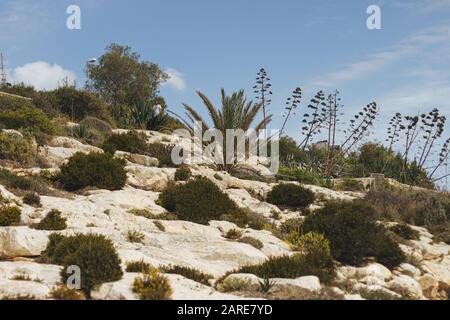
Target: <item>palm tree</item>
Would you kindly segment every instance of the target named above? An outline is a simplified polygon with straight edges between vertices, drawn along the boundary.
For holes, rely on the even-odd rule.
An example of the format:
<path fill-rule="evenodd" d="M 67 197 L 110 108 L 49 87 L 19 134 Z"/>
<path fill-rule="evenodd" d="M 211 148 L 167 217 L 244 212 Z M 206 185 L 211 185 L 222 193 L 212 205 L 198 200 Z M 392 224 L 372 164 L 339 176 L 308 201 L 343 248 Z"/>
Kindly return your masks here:
<path fill-rule="evenodd" d="M 202 100 L 207 109 L 212 122 L 213 128 L 220 130 L 224 138 L 226 137 L 226 129 L 241 129 L 245 132 L 250 129 L 252 125 L 262 108 L 261 102 L 256 104 L 251 101 L 247 101 L 243 90 L 234 93 L 230 96 L 226 95 L 225 91 L 222 87 L 221 92 L 221 108 L 219 109 L 215 107 L 206 95 L 198 91 L 197 93 Z M 195 109 L 188 105 L 183 103 L 187 115 L 192 122 L 196 121 L 202 123 L 203 133 L 210 128 L 206 122 Z M 270 115 L 262 119 L 253 129 L 257 131 L 266 127 L 271 120 L 272 116 Z M 225 168 L 228 172 L 233 166 L 226 166 Z M 193 127 L 189 125 L 189 127 L 193 132 Z"/>

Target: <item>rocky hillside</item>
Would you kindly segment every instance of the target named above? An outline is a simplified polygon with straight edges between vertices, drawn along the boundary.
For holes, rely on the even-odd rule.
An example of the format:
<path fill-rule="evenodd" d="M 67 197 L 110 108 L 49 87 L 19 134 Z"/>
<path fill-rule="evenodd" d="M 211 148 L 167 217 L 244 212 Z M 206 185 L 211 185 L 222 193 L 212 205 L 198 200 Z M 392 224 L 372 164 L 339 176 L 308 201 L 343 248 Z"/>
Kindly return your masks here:
<path fill-rule="evenodd" d="M 295 209 L 266 202 L 268 194 L 279 182 L 247 180 L 238 178 L 206 166 L 190 165 L 193 180 L 197 176 L 207 177 L 211 181 L 241 209 L 263 219 L 265 227 L 255 228 L 249 223 L 239 224 L 228 219 L 219 219 L 200 224 L 176 218 L 158 200 L 162 191 L 175 180 L 177 168 L 161 167 L 158 159 L 144 155 L 117 151 L 114 156 L 125 160 L 126 185 L 118 190 L 104 190 L 90 187 L 73 192 L 64 191 L 54 183 L 34 201 L 27 199 L 17 186 L 10 186 L 0 180 L 0 200 L 5 208 L 16 207 L 20 209 L 20 223 L 0 227 L 0 298 L 15 299 L 21 298 L 50 299 L 59 297 L 55 293 L 63 290 L 61 275 L 64 263 L 52 264 L 42 256 L 49 244 L 49 235 L 55 233 L 65 236 L 80 234 L 101 234 L 112 242 L 120 260 L 123 273 L 116 282 L 103 281 L 88 293 L 94 299 L 138 299 L 143 297 L 135 288 L 135 279 L 143 275 L 126 266 L 138 262 L 159 269 L 158 275 L 167 281 L 171 299 L 241 299 L 245 298 L 336 299 L 447 299 L 450 283 L 450 245 L 433 240 L 433 235 L 424 227 L 410 226 L 419 235 L 413 239 L 399 241 L 399 246 L 405 257 L 405 261 L 394 267 L 385 265 L 370 257 L 352 266 L 335 260 L 336 269 L 334 279 L 322 281 L 321 276 L 316 274 L 287 277 L 265 277 L 250 273 L 241 267 L 260 265 L 269 259 L 297 255 L 299 250 L 280 234 L 283 225 L 290 221 L 301 221 L 321 208 L 327 200 L 344 200 L 351 201 L 364 197 L 364 192 L 337 191 L 317 186 L 303 185 L 315 194 L 315 202 L 306 208 Z M 3 167 L 19 176 L 50 177 L 59 171 L 60 166 L 78 152 L 86 153 L 103 152 L 103 150 L 68 137 L 55 137 L 39 147 L 40 156 L 48 164 L 47 168 L 35 168 Z M 59 212 L 66 225 L 60 230 L 52 231 L 37 227 L 52 212 Z M 146 131 L 148 143 L 160 142 L 164 144 L 182 143 L 177 137 Z M 264 172 L 264 166 L 258 165 L 252 172 Z"/>

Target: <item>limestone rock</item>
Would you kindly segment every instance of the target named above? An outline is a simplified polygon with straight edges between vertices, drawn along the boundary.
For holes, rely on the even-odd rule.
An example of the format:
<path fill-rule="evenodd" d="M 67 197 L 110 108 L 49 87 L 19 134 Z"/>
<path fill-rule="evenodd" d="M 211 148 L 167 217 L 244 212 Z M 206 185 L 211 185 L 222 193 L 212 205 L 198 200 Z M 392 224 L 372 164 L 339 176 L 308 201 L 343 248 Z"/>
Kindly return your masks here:
<path fill-rule="evenodd" d="M 396 277 L 388 283 L 388 288 L 402 295 L 403 296 L 407 296 L 416 299 L 420 299 L 423 295 L 421 287 L 419 283 L 414 279 L 408 276 L 404 275 L 399 275 L 401 276 Z"/>
<path fill-rule="evenodd" d="M 360 278 L 365 278 L 363 277 L 371 276 L 384 280 L 391 279 L 392 275 L 391 271 L 384 266 L 378 263 L 372 263 L 364 267 L 358 268 L 356 270 L 356 276 Z"/>
<path fill-rule="evenodd" d="M 167 185 L 170 181 L 174 180 L 174 177 L 176 169 L 172 168 L 166 168 L 148 167 L 140 165 L 133 164 L 126 166 L 128 179 L 127 184 L 136 188 L 151 191 L 162 191 Z"/>
<path fill-rule="evenodd" d="M 28 228 L 28 227 L 21 226 L 19 227 L 0 227 L 0 257 L 28 257 L 39 256 L 46 247 L 48 240 L 48 232 Z"/>

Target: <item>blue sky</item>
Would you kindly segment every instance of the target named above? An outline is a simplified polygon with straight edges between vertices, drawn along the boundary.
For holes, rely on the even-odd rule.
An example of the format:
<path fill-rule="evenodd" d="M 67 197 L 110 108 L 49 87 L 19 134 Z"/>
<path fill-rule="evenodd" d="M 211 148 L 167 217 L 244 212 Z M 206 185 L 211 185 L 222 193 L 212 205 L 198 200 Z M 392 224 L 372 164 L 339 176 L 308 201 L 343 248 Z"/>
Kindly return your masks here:
<path fill-rule="evenodd" d="M 82 85 L 85 79 L 83 71 L 87 59 L 101 55 L 106 45 L 112 42 L 129 45 L 146 59 L 159 64 L 164 69 L 169 70 L 174 78 L 160 90 L 173 110 L 180 112 L 182 102 L 202 108 L 194 91 L 200 90 L 217 102 L 221 86 L 230 91 L 242 88 L 253 98 L 251 88 L 258 69 L 264 66 L 271 75 L 274 94 L 272 109 L 274 116 L 273 127 L 279 127 L 285 100 L 297 85 L 304 89 L 302 108 L 306 106 L 315 91 L 323 89 L 326 93 L 338 88 L 342 94 L 344 116 L 348 117 L 370 101 L 377 101 L 381 108 L 381 116 L 375 127 L 378 139 L 383 140 L 387 121 L 395 112 L 414 113 L 438 107 L 450 117 L 450 0 L 353 0 L 339 1 L 325 0 L 305 1 L 229 0 L 225 1 L 205 0 L 178 1 L 168 0 L 68 0 L 1 0 L 0 5 L 0 49 L 6 56 L 6 65 L 11 78 L 29 81 L 51 87 L 44 75 L 38 77 L 32 72 L 44 68 L 47 75 L 71 75 Z M 79 5 L 82 13 L 82 30 L 68 30 L 66 26 L 66 8 L 71 4 Z M 367 7 L 372 4 L 380 5 L 382 17 L 382 30 L 367 30 Z M 301 121 L 297 117 L 292 120 L 288 129 L 289 135 L 298 136 Z M 27 68 L 22 67 L 37 61 L 49 63 Z"/>

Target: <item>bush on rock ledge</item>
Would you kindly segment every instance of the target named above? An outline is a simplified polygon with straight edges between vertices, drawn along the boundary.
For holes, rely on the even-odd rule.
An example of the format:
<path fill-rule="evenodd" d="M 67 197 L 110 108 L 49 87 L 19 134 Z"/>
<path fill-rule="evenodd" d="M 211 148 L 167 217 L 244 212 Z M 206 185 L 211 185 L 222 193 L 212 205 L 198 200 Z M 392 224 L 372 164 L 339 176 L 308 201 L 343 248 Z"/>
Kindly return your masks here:
<path fill-rule="evenodd" d="M 68 163 L 61 166 L 61 171 L 57 177 L 58 180 L 67 191 L 75 191 L 90 186 L 110 190 L 119 190 L 125 185 L 126 179 L 126 172 L 124 168 L 124 161 L 113 158 L 110 154 L 93 153 L 89 154 L 77 153 L 69 159 Z"/>

